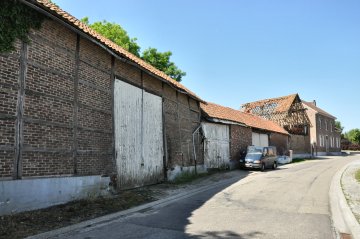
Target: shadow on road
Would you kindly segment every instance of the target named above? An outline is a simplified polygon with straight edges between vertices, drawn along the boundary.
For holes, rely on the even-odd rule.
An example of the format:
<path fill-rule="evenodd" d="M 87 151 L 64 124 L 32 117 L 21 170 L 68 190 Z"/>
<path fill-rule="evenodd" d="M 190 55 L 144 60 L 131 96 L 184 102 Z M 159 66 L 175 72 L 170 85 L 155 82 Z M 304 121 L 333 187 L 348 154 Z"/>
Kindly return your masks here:
<path fill-rule="evenodd" d="M 256 231 L 244 234 L 239 234 L 233 231 L 226 230 L 222 231 L 213 230 L 206 228 L 202 228 L 201 224 L 192 224 L 191 219 L 197 209 L 199 209 L 217 194 L 223 191 L 223 190 L 249 175 L 252 171 L 239 170 L 236 176 L 221 183 L 213 188 L 189 197 L 174 202 L 162 208 L 148 211 L 140 217 L 134 217 L 127 220 L 126 222 L 143 227 L 152 228 L 157 228 L 161 230 L 170 230 L 183 235 L 178 238 L 238 238 L 242 239 L 251 238 L 261 235 L 262 233 Z M 206 223 L 213 224 L 224 223 L 224 229 L 227 225 L 223 222 L 217 222 L 217 217 L 206 218 Z M 240 224 L 238 228 L 241 228 Z"/>
<path fill-rule="evenodd" d="M 201 235 L 197 236 L 193 236 L 190 238 L 212 238 L 216 239 L 229 238 L 233 238 L 244 239 L 257 237 L 262 235 L 264 234 L 260 232 L 256 232 L 246 233 L 241 235 L 237 233 L 235 233 L 231 231 L 216 231 L 214 232 L 206 232 Z"/>

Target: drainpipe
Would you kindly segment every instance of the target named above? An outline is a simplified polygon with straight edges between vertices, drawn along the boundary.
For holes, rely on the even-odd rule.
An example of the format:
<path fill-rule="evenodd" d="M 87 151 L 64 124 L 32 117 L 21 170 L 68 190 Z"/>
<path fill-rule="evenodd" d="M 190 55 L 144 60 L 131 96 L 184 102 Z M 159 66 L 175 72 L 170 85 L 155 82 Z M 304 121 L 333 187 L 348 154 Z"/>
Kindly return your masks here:
<path fill-rule="evenodd" d="M 196 169 L 197 163 L 196 154 L 195 139 L 195 133 L 197 133 L 201 127 L 201 125 L 200 125 L 193 131 L 192 136 L 192 140 L 193 148 L 194 158 L 195 174 L 197 174 L 197 167 Z"/>

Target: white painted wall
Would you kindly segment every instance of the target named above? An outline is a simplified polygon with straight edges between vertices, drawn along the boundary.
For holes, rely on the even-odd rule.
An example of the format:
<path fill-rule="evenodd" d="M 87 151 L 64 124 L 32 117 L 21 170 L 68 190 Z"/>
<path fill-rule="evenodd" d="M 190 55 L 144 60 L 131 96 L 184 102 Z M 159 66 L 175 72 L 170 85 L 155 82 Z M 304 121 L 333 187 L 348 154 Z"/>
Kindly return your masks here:
<path fill-rule="evenodd" d="M 116 160 L 118 175 L 118 182 L 121 189 L 130 188 L 158 182 L 164 180 L 163 169 L 163 145 L 162 112 L 162 98 L 158 96 L 148 93 L 139 88 L 116 79 L 114 89 L 114 109 L 115 131 L 115 140 Z"/>
<path fill-rule="evenodd" d="M 265 147 L 269 146 L 269 139 L 267 134 L 263 134 L 252 132 L 252 145 L 261 147 Z"/>
<path fill-rule="evenodd" d="M 204 145 L 204 163 L 206 168 L 218 168 L 229 165 L 230 157 L 229 127 L 228 125 L 224 125 L 212 123 L 202 122 L 202 129 L 204 133 L 205 138 Z"/>
<path fill-rule="evenodd" d="M 61 204 L 74 200 L 98 196 L 107 194 L 110 180 L 109 177 L 93 176 L 83 176 L 81 177 L 66 177 L 46 178 L 28 179 L 18 180 L 0 181 L 0 215 L 4 215 L 23 211 L 32 210 L 49 207 L 54 205 Z"/>

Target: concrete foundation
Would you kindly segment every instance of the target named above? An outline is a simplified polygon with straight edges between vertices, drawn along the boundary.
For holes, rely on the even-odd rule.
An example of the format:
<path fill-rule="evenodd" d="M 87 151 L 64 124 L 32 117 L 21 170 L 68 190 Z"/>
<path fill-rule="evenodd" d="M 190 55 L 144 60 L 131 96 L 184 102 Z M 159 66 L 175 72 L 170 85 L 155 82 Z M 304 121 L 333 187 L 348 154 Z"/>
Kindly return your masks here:
<path fill-rule="evenodd" d="M 341 156 L 341 152 L 318 152 L 317 151 L 316 156 Z"/>
<path fill-rule="evenodd" d="M 303 154 L 293 154 L 293 158 L 292 156 L 293 159 L 306 158 L 310 158 L 313 156 L 309 153 L 305 153 Z"/>
<path fill-rule="evenodd" d="M 5 181 L 0 181 L 0 215 L 4 215 L 23 211 L 34 210 L 68 202 L 74 200 L 97 196 L 109 193 L 108 186 L 110 181 L 110 177 L 92 176 L 84 176 L 80 177 L 67 177 L 47 178 L 29 179 Z"/>

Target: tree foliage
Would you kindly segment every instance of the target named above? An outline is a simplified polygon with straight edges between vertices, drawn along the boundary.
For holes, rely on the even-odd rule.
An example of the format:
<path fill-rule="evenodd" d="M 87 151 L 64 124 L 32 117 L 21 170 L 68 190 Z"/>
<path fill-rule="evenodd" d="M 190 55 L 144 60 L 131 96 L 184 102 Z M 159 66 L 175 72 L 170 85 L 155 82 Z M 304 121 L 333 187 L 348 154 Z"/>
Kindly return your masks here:
<path fill-rule="evenodd" d="M 130 38 L 128 34 L 119 24 L 107 22 L 106 20 L 95 22 L 91 24 L 89 22 L 88 16 L 80 20 L 99 33 L 112 41 L 123 48 L 135 55 L 139 57 L 140 57 L 140 47 L 136 42 L 137 38 Z"/>
<path fill-rule="evenodd" d="M 28 35 L 31 29 L 39 29 L 45 17 L 41 14 L 25 5 L 15 0 L 1 0 L 0 3 L 0 52 L 8 52 L 14 50 L 14 43 L 17 38 L 25 42 L 30 42 Z"/>
<path fill-rule="evenodd" d="M 180 82 L 182 78 L 182 77 L 186 75 L 186 73 L 180 70 L 175 64 L 175 63 L 170 61 L 170 58 L 172 54 L 172 52 L 168 51 L 163 53 L 158 51 L 154 48 L 148 48 L 143 52 L 142 57 L 145 61 L 149 63 L 153 66 L 162 71 L 175 80 Z"/>
<path fill-rule="evenodd" d="M 141 55 L 140 52 L 140 46 L 136 42 L 137 38 L 130 38 L 126 31 L 118 24 L 105 21 L 99 22 L 95 22 L 90 24 L 88 17 L 86 17 L 80 20 L 88 25 L 96 31 L 102 35 L 106 37 L 112 41 L 135 55 L 142 58 L 142 59 L 163 72 L 175 80 L 180 82 L 182 78 L 186 73 L 182 71 L 176 66 L 174 62 L 170 61 L 170 57 L 172 56 L 172 52 L 168 51 L 164 52 L 160 52 L 155 48 L 149 48 L 145 50 Z"/>
<path fill-rule="evenodd" d="M 356 144 L 360 144 L 360 129 L 356 128 L 357 129 L 353 129 L 345 133 L 345 138 L 351 141 L 351 142 Z"/>
<path fill-rule="evenodd" d="M 339 130 L 341 134 L 343 131 L 344 127 L 342 125 L 340 121 L 335 121 L 335 128 Z"/>

